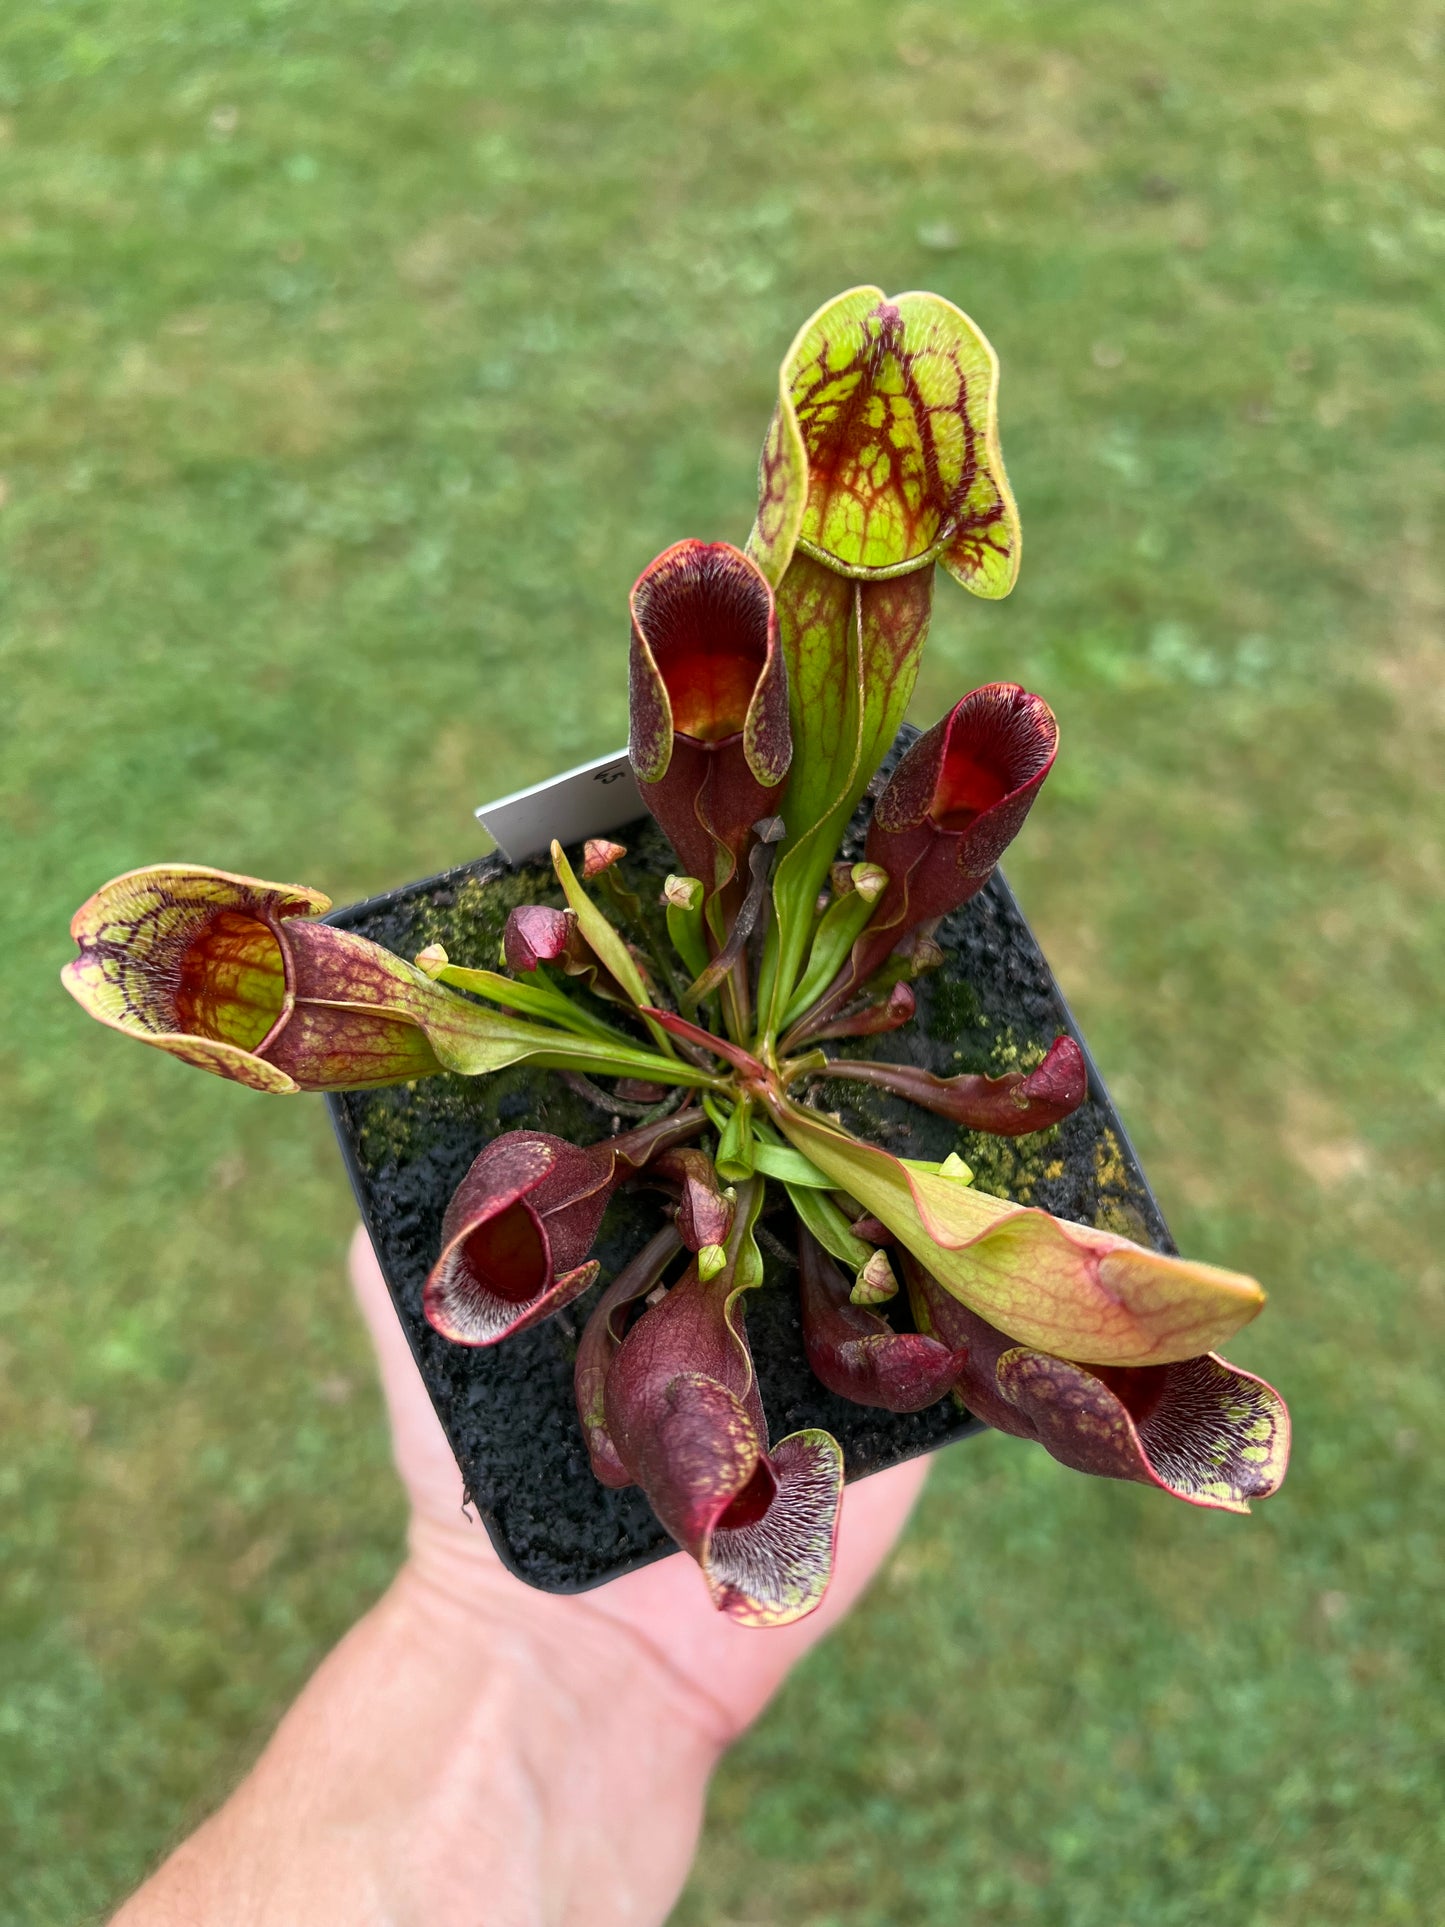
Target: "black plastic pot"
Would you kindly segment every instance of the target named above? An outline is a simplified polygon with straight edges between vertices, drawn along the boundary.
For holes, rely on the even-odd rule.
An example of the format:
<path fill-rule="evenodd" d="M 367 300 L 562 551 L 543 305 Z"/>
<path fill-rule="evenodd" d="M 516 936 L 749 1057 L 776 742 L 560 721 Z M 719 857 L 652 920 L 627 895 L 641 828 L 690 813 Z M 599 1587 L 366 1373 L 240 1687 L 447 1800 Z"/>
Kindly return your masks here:
<path fill-rule="evenodd" d="M 421 1286 L 439 1247 L 441 1219 L 450 1195 L 485 1142 L 504 1131 L 538 1127 L 584 1144 L 620 1127 L 550 1073 L 520 1067 L 478 1080 L 442 1075 L 411 1086 L 331 1096 L 328 1104 L 363 1216 L 416 1360 L 460 1467 L 465 1488 L 505 1565 L 527 1582 L 554 1593 L 582 1591 L 674 1550 L 639 1490 L 606 1490 L 591 1474 L 572 1402 L 572 1370 L 578 1336 L 595 1299 L 591 1294 L 543 1325 L 486 1350 L 461 1347 L 438 1337 L 421 1316 Z M 857 1130 L 903 1155 L 940 1159 L 958 1148 L 986 1190 L 1123 1233 L 1167 1252 L 1176 1248 L 1092 1059 L 1088 1100 L 1061 1127 L 1012 1141 L 969 1133 L 856 1082 L 824 1086 L 825 1102 Z M 919 1063 L 936 1072 L 999 1071 L 1077 1027 L 1007 883 L 997 874 L 987 888 L 938 931 L 946 963 L 918 982 L 918 1019 L 907 1030 L 851 1047 L 856 1054 Z M 747 1300 L 747 1326 L 772 1437 L 819 1425 L 839 1438 L 851 1480 L 982 1429 L 948 1400 L 918 1415 L 891 1415 L 841 1401 L 814 1379 L 805 1361 L 792 1272 L 770 1254 L 766 1285 Z M 457 963 L 494 967 L 506 914 L 519 902 L 562 902 L 549 866 L 492 857 L 336 912 L 330 919 L 408 957 L 438 941 Z M 596 1250 L 606 1283 L 659 1223 L 656 1193 L 623 1191 L 610 1206 Z M 646 820 L 626 831 L 626 876 L 651 915 L 672 857 L 661 834 Z M 909 1323 L 902 1294 L 887 1309 L 896 1324 Z"/>

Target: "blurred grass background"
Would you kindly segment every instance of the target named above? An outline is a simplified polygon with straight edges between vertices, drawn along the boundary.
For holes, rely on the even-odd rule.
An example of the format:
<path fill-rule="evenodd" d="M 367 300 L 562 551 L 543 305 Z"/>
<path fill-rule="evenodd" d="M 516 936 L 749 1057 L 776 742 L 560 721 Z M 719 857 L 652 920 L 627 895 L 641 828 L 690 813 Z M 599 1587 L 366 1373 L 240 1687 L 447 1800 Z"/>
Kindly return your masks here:
<path fill-rule="evenodd" d="M 810 1663 L 718 1777 L 705 1847 L 676 1921 L 725 1927 L 1330 1927 L 1433 1919 L 1443 1878 L 1440 1529 L 1442 762 L 1445 740 L 1440 443 L 1445 376 L 1445 133 L 1439 112 L 1442 13 L 1422 0 L 875 3 L 871 0 L 330 0 L 13 0 L 0 25 L 4 622 L 3 1349 L 0 1353 L 0 1920 L 32 1927 L 102 1911 L 228 1787 L 319 1656 L 386 1581 L 401 1524 L 367 1358 L 340 1276 L 351 1205 L 320 1102 L 257 1099 L 92 1028 L 55 987 L 70 910 L 108 875 L 168 855 L 322 885 L 343 901 L 477 854 L 471 806 L 624 738 L 624 593 L 640 565 L 679 535 L 744 537 L 775 365 L 800 319 L 843 285 L 934 286 L 977 316 L 1004 358 L 1003 441 L 1029 533 L 1021 588 L 989 607 L 943 585 L 917 717 L 992 676 L 1040 687 L 1061 716 L 1063 758 L 1008 867 L 1124 1109 L 1183 1246 L 1262 1275 L 1273 1305 L 1232 1351 L 1290 1394 L 1298 1448 L 1286 1491 L 1248 1521 L 1192 1512 L 1139 1489 L 1092 1484 L 997 1436 L 947 1454 L 900 1556 L 845 1632 Z"/>

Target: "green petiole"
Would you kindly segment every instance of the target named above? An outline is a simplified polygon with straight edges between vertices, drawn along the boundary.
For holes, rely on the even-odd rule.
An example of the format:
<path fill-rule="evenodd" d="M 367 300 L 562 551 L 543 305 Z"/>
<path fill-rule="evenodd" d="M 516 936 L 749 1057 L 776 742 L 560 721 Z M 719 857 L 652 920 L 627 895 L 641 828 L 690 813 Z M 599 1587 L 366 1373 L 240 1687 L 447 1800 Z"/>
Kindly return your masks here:
<path fill-rule="evenodd" d="M 785 1031 L 824 993 L 842 968 L 858 937 L 862 934 L 888 882 L 887 874 L 875 864 L 859 863 L 852 868 L 853 888 L 831 902 L 813 931 L 806 970 L 783 1015 L 779 1028 Z"/>
<path fill-rule="evenodd" d="M 496 1005 L 550 1021 L 572 1031 L 629 1049 L 635 1048 L 632 1040 L 590 1013 L 583 1006 L 546 981 L 526 983 L 499 973 L 448 964 L 441 969 L 427 971 L 434 981 L 472 993 Z"/>

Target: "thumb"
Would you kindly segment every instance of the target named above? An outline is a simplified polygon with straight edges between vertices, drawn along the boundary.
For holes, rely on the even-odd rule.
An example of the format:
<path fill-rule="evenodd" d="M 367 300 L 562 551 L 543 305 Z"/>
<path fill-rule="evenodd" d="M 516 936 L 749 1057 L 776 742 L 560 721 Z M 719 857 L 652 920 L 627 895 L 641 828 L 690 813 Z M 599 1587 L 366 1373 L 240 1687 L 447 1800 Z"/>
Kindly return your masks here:
<path fill-rule="evenodd" d="M 348 1268 L 355 1297 L 372 1340 L 391 1429 L 394 1460 L 415 1512 L 441 1525 L 464 1528 L 479 1540 L 484 1537 L 475 1526 L 468 1527 L 460 1512 L 464 1496 L 462 1476 L 430 1399 L 365 1229 L 359 1225 L 350 1244 Z"/>

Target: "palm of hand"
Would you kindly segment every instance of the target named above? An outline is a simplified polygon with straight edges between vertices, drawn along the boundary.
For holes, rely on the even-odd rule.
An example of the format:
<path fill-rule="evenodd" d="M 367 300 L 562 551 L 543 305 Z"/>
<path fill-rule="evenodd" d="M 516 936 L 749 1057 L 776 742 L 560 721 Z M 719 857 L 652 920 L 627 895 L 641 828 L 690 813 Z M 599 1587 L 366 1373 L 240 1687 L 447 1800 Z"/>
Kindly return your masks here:
<path fill-rule="evenodd" d="M 585 1651 L 593 1665 L 608 1666 L 610 1656 L 635 1666 L 640 1654 L 686 1696 L 699 1723 L 719 1746 L 725 1745 L 757 1715 L 793 1665 L 847 1613 L 895 1542 L 926 1477 L 926 1461 L 916 1459 L 848 1488 L 842 1510 L 835 1572 L 827 1600 L 814 1615 L 791 1626 L 762 1632 L 739 1627 L 714 1610 L 696 1567 L 680 1553 L 580 1596 L 539 1593 L 505 1571 L 481 1526 L 461 1513 L 458 1469 L 405 1341 L 368 1239 L 359 1229 L 350 1251 L 351 1279 L 377 1351 L 398 1469 L 411 1504 L 412 1565 L 419 1579 L 451 1607 L 526 1634 L 545 1664 L 549 1653 Z"/>

